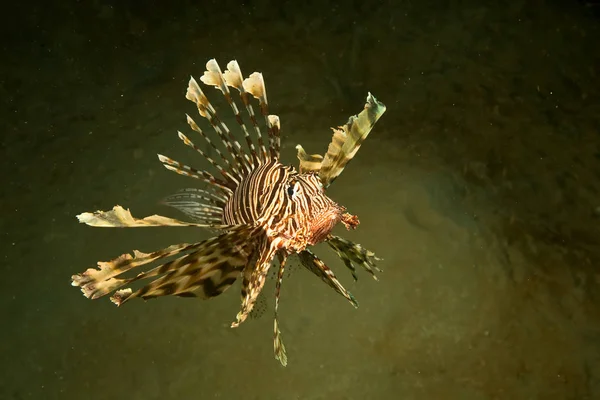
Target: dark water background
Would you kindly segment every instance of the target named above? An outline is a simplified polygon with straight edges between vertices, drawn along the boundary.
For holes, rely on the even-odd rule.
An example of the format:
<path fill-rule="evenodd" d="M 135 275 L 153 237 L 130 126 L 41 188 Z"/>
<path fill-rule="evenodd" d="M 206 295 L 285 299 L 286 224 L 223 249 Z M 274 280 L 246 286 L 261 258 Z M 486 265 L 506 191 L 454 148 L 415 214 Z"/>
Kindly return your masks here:
<path fill-rule="evenodd" d="M 2 136 L 0 219 L 2 271 L 0 282 L 0 399 L 591 399 L 600 398 L 600 27 L 596 5 L 573 1 L 320 1 L 164 2 L 90 0 L 86 2 L 13 3 L 3 9 L 0 129 Z M 104 230 L 78 225 L 75 214 L 122 204 L 139 216 L 171 213 L 157 203 L 162 197 L 195 183 L 162 169 L 155 155 L 157 151 L 194 164 L 197 157 L 177 140 L 176 129 L 187 130 L 183 113 L 195 110 L 183 96 L 190 74 L 199 77 L 207 60 L 214 57 L 223 66 L 237 58 L 245 75 L 258 70 L 265 75 L 271 110 L 282 119 L 284 161 L 296 164 L 294 146 L 300 142 L 310 153 L 324 152 L 333 127 L 359 111 L 369 90 L 389 108 L 351 164 L 332 187 L 331 196 L 361 218 L 360 228 L 344 235 L 363 244 L 384 258 L 379 283 L 362 273 L 357 284 L 328 249 L 315 249 L 362 304 L 357 311 L 306 271 L 296 270 L 283 284 L 281 313 L 282 327 L 289 354 L 289 366 L 283 369 L 272 357 L 272 310 L 234 330 L 227 328 L 240 307 L 237 287 L 210 302 L 165 298 L 146 303 L 137 300 L 118 310 L 106 298 L 91 302 L 69 285 L 71 275 L 134 248 L 149 252 L 169 244 L 199 240 L 209 235 L 194 229 Z M 272 281 L 265 289 L 272 304 Z"/>

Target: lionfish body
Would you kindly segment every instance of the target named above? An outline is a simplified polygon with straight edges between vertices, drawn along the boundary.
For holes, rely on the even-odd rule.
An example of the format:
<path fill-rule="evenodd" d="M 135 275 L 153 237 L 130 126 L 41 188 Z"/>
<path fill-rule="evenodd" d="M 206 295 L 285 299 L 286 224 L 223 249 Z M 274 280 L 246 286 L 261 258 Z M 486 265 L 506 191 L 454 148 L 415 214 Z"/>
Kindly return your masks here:
<path fill-rule="evenodd" d="M 237 141 L 194 79 L 190 80 L 186 97 L 195 103 L 200 115 L 207 119 L 226 149 L 223 153 L 188 115 L 187 121 L 219 158 L 219 163 L 179 131 L 179 139 L 198 152 L 218 171 L 218 175 L 198 170 L 161 155 L 159 159 L 167 169 L 203 181 L 207 189 L 186 189 L 166 199 L 164 203 L 180 210 L 195 222 L 187 222 L 156 215 L 140 219 L 134 218 L 129 211 L 117 205 L 110 211 L 78 214 L 79 222 L 101 227 L 198 226 L 220 230 L 219 236 L 197 243 L 173 245 L 151 253 L 134 252 L 107 262 L 98 262 L 98 267 L 72 276 L 72 285 L 80 287 L 86 297 L 94 299 L 114 292 L 111 300 L 118 306 L 137 296 L 145 299 L 168 295 L 209 298 L 219 295 L 234 283 L 238 277 L 242 277 L 242 306 L 231 327 L 236 327 L 245 320 L 251 311 L 263 287 L 270 267 L 276 258 L 279 263 L 275 304 L 274 337 L 275 356 L 284 366 L 288 363 L 281 337 L 277 314 L 280 289 L 287 258 L 295 253 L 303 265 L 357 307 L 357 301 L 339 282 L 332 271 L 307 248 L 323 241 L 335 251 L 356 278 L 355 265 L 361 266 L 374 276 L 376 256 L 360 245 L 331 234 L 332 229 L 340 222 L 348 229 L 354 229 L 360 221 L 325 194 L 325 190 L 340 174 L 386 108 L 369 93 L 364 110 L 334 131 L 333 139 L 325 155 L 309 155 L 298 145 L 299 171 L 280 162 L 280 125 L 278 116 L 269 114 L 265 87 L 262 74 L 254 73 L 244 80 L 236 61 L 231 61 L 223 74 L 215 60 L 210 60 L 201 81 L 220 90 L 231 107 L 244 134 L 245 148 Z M 268 135 L 267 147 L 250 101 L 252 97 L 258 99 L 261 113 L 265 118 Z M 128 278 L 124 276 L 130 269 L 172 256 L 177 258 Z M 248 129 L 230 92 L 229 87 L 237 89 L 250 120 Z M 153 277 L 153 281 L 135 291 L 123 287 L 136 281 Z"/>

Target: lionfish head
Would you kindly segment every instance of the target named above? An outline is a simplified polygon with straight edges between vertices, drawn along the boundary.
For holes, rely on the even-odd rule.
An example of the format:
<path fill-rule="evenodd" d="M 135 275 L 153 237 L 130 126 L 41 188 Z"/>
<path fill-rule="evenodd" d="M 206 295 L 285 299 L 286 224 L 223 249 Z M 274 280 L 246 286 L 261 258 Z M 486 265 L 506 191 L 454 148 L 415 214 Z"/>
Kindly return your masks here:
<path fill-rule="evenodd" d="M 346 220 L 344 212 L 345 208 L 339 205 L 325 194 L 324 187 L 318 174 L 310 172 L 290 176 L 285 187 L 287 197 L 290 205 L 287 218 L 289 222 L 288 226 L 291 230 L 288 234 L 296 240 L 295 247 L 296 251 L 316 244 L 325 240 L 338 222 Z"/>

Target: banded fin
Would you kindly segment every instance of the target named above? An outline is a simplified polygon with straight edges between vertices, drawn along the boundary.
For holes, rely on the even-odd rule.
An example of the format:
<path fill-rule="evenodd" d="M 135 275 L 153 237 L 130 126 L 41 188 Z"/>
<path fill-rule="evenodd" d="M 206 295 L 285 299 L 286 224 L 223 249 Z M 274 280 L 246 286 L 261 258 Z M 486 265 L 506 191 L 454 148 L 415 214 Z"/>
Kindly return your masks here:
<path fill-rule="evenodd" d="M 286 256 L 282 252 L 278 253 L 279 263 L 279 267 L 277 280 L 276 285 L 275 307 L 274 324 L 274 354 L 276 359 L 285 367 L 287 364 L 287 355 L 285 347 L 283 343 L 281 332 L 279 328 L 278 315 L 278 310 L 280 295 L 282 280 L 283 280 L 286 263 Z"/>
<path fill-rule="evenodd" d="M 269 114 L 268 103 L 264 81 L 262 74 L 257 72 L 252 73 L 249 77 L 244 79 L 237 61 L 233 60 L 227 64 L 227 68 L 224 73 L 214 58 L 206 63 L 206 70 L 200 79 L 205 84 L 219 89 L 232 109 L 238 123 L 243 131 L 245 140 L 250 152 L 252 161 L 245 155 L 243 150 L 223 123 L 219 121 L 215 111 L 199 88 L 195 87 L 195 81 L 190 81 L 189 98 L 197 103 L 201 115 L 209 120 L 213 119 L 216 123 L 210 122 L 217 131 L 216 125 L 220 126 L 235 147 L 235 151 L 244 157 L 247 164 L 251 166 L 256 166 L 271 159 L 280 157 L 280 122 L 278 116 Z M 229 91 L 229 86 L 237 89 L 248 114 L 255 133 L 258 149 L 255 145 L 242 118 L 241 114 Z M 268 132 L 269 144 L 267 151 L 260 128 L 250 101 L 251 96 L 259 100 L 260 112 L 264 117 Z M 229 152 L 235 157 L 235 153 Z"/>
<path fill-rule="evenodd" d="M 377 100 L 371 93 L 368 93 L 366 103 L 363 110 L 357 116 L 351 116 L 346 124 L 334 130 L 334 135 L 322 163 L 319 175 L 325 187 L 329 186 L 341 173 L 347 164 L 354 156 L 370 132 L 377 121 L 386 110 L 385 105 Z"/>
<path fill-rule="evenodd" d="M 142 227 L 165 226 L 191 226 L 212 228 L 221 229 L 230 228 L 230 225 L 193 223 L 180 221 L 175 219 L 157 215 L 153 215 L 142 219 L 134 218 L 129 211 L 116 204 L 111 211 L 107 211 L 85 212 L 77 215 L 79 222 L 84 223 L 90 226 L 99 227 Z"/>
<path fill-rule="evenodd" d="M 230 176 L 234 169 L 229 161 L 221 151 L 214 143 L 210 138 L 197 124 L 187 113 L 186 118 L 187 122 L 191 129 L 198 133 L 205 140 L 212 150 L 216 152 L 219 156 L 225 165 L 228 169 L 227 174 Z M 206 154 L 201 153 L 211 164 L 216 163 L 213 159 Z M 224 170 L 224 168 L 218 166 L 219 171 Z"/>
<path fill-rule="evenodd" d="M 375 264 L 375 261 L 379 261 L 383 259 L 376 257 L 374 253 L 366 249 L 361 245 L 331 234 L 326 240 L 326 243 L 334 250 L 344 263 L 350 270 L 355 280 L 357 279 L 355 264 L 359 265 L 372 275 L 375 280 L 379 280 L 374 272 L 382 272 Z"/>
<path fill-rule="evenodd" d="M 240 225 L 214 238 L 193 244 L 178 244 L 150 253 L 144 253 L 134 250 L 133 255 L 127 253 L 107 262 L 98 262 L 98 268 L 91 268 L 80 274 L 72 275 L 72 286 L 79 286 L 86 297 L 96 299 L 117 290 L 110 300 L 118 306 L 135 297 L 146 299 L 170 295 L 185 297 L 211 298 L 217 296 L 231 286 L 248 262 L 254 244 L 252 237 L 258 231 L 253 226 Z M 129 278 L 121 277 L 125 273 L 134 268 L 184 252 L 190 253 Z M 157 278 L 135 292 L 131 288 L 119 289 L 125 285 L 147 278 Z"/>
<path fill-rule="evenodd" d="M 227 171 L 222 167 L 213 159 L 206 153 L 201 149 L 191 140 L 185 135 L 182 132 L 178 131 L 178 136 L 181 141 L 186 145 L 192 148 L 202 156 L 221 173 L 222 176 L 226 179 L 228 188 L 236 188 L 239 184 L 239 178 L 232 176 L 230 172 Z M 211 179 L 216 179 L 212 176 L 211 174 Z M 205 137 L 210 144 L 212 143 Z"/>
<path fill-rule="evenodd" d="M 239 110 L 232 98 L 228 86 L 232 86 L 227 82 L 227 77 L 234 72 L 227 70 L 224 75 L 215 59 L 212 59 L 207 62 L 206 67 L 207 68 L 200 80 L 206 85 L 213 86 L 221 91 L 232 110 L 236 118 L 237 123 L 239 124 L 243 132 L 246 143 L 250 151 L 252 161 L 248 160 L 248 164 L 255 166 L 259 165 L 259 158 L 247 128 L 244 123 Z M 236 61 L 232 61 L 228 64 L 228 68 L 233 62 L 237 68 L 237 72 L 239 76 L 230 77 L 237 86 L 239 80 L 239 85 L 241 88 L 243 79 Z M 253 117 L 253 112 L 248 112 L 251 117 Z M 261 137 L 260 130 L 258 130 L 258 136 Z M 255 130 L 259 127 L 255 124 Z"/>
<path fill-rule="evenodd" d="M 255 98 L 259 101 L 260 111 L 264 118 L 267 125 L 269 141 L 269 146 L 272 156 L 279 158 L 279 154 L 273 155 L 274 149 L 274 134 L 270 118 L 269 120 L 268 104 L 265 85 L 262 73 L 255 72 L 243 81 L 243 88 Z M 266 152 L 263 141 L 261 136 L 259 139 L 259 143 L 264 155 L 265 161 L 269 156 Z"/>
<path fill-rule="evenodd" d="M 202 180 L 210 185 L 220 188 L 229 196 L 247 174 L 262 162 L 266 162 L 270 159 L 279 157 L 280 149 L 280 122 L 277 116 L 268 114 L 268 105 L 264 81 L 260 73 L 253 73 L 245 80 L 236 61 L 229 62 L 224 75 L 215 59 L 211 59 L 206 64 L 206 69 L 200 80 L 205 84 L 219 89 L 226 99 L 234 113 L 237 121 L 243 131 L 246 142 L 250 152 L 250 158 L 246 153 L 238 141 L 234 137 L 226 124 L 220 120 L 216 110 L 211 103 L 194 78 L 190 77 L 186 94 L 186 98 L 195 103 L 200 116 L 208 120 L 227 151 L 229 157 L 225 156 L 189 115 L 186 115 L 187 121 L 192 130 L 196 131 L 221 158 L 223 166 L 218 163 L 183 133 L 178 132 L 179 138 L 188 146 L 194 149 L 215 168 L 219 171 L 225 180 L 215 178 L 210 172 L 198 170 L 159 154 L 160 160 L 166 168 L 180 174 Z M 260 153 L 256 149 L 239 111 L 229 91 L 229 85 L 237 89 L 250 117 L 253 126 L 256 132 Z M 265 147 L 263 138 L 250 101 L 251 96 L 259 100 L 261 112 L 264 116 L 268 128 L 269 142 L 269 155 Z"/>
<path fill-rule="evenodd" d="M 252 310 L 257 299 L 264 286 L 268 272 L 274 257 L 277 251 L 277 246 L 276 241 L 270 242 L 264 234 L 255 250 L 256 262 L 247 265 L 242 274 L 242 282 L 241 295 L 242 301 L 241 308 L 236 316 L 236 320 L 231 325 L 232 328 L 238 327 L 241 323 L 245 321 Z"/>
<path fill-rule="evenodd" d="M 269 132 L 271 141 L 270 147 L 271 157 L 279 159 L 280 157 L 281 141 L 280 137 L 281 133 L 280 132 L 281 128 L 279 116 L 275 115 L 268 115 L 267 117 L 270 130 Z"/>
<path fill-rule="evenodd" d="M 232 159 L 233 163 L 231 163 L 224 157 L 224 161 L 232 174 L 240 178 L 249 173 L 249 160 L 241 148 L 241 145 L 234 138 L 226 124 L 220 120 L 215 109 L 199 86 L 195 79 L 191 76 L 186 94 L 186 98 L 196 104 L 199 114 L 203 117 L 207 119 L 221 140 Z"/>
<path fill-rule="evenodd" d="M 298 254 L 302 265 L 319 277 L 324 282 L 332 288 L 339 294 L 346 298 L 355 308 L 358 308 L 359 304 L 352 294 L 344 288 L 342 284 L 340 283 L 331 269 L 325 265 L 326 264 L 310 251 L 307 249 Z"/>
<path fill-rule="evenodd" d="M 322 162 L 324 157 L 318 154 L 308 155 L 301 145 L 299 143 L 296 147 L 298 152 L 297 156 L 300 162 L 299 167 L 300 173 L 316 172 L 320 172 Z"/>
<path fill-rule="evenodd" d="M 256 302 L 252 310 L 249 315 L 249 319 L 257 320 L 258 319 L 262 318 L 266 311 L 269 307 L 266 297 L 266 293 L 262 292 L 261 293 L 258 297 Z"/>
<path fill-rule="evenodd" d="M 369 93 L 363 110 L 357 115 L 351 116 L 346 124 L 337 128 L 332 128 L 334 133 L 326 154 L 321 161 L 319 155 L 308 156 L 301 146 L 297 146 L 298 154 L 300 161 L 300 170 L 305 169 L 313 171 L 319 171 L 319 175 L 325 188 L 329 186 L 342 172 L 347 164 L 354 156 L 372 129 L 374 125 L 384 112 L 386 108 L 384 104 L 376 100 L 374 96 Z"/>
<path fill-rule="evenodd" d="M 258 152 L 253 143 L 249 143 L 250 149 L 255 151 L 258 162 L 265 162 L 267 159 L 267 150 L 265 146 L 258 122 L 254 113 L 254 109 L 250 101 L 250 97 L 255 95 L 245 88 L 249 86 L 247 82 L 249 78 L 245 80 L 239 65 L 236 60 L 232 60 L 227 65 L 227 69 L 223 75 L 227 85 L 238 90 L 246 111 L 250 117 L 250 121 L 254 130 L 258 144 Z"/>
<path fill-rule="evenodd" d="M 232 187 L 229 186 L 227 182 L 221 180 L 214 177 L 213 175 L 206 171 L 201 171 L 186 165 L 161 154 L 158 154 L 158 158 L 165 168 L 179 174 L 197 179 L 209 184 L 214 187 L 221 189 L 225 193 L 230 196 L 233 192 Z"/>

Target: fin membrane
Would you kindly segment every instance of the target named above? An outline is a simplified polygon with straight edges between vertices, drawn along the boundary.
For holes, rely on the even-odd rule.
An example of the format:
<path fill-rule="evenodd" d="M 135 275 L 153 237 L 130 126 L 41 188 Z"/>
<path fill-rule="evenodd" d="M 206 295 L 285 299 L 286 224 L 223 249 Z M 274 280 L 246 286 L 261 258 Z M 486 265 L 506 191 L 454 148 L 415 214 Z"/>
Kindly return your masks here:
<path fill-rule="evenodd" d="M 300 171 L 319 171 L 319 175 L 324 186 L 327 187 L 340 175 L 349 161 L 353 158 L 379 118 L 385 112 L 386 108 L 384 104 L 376 100 L 374 96 L 369 93 L 363 110 L 357 115 L 351 116 L 345 125 L 333 129 L 334 134 L 332 140 L 324 157 L 317 155 L 308 155 L 300 145 L 296 147 L 300 164 Z"/>
<path fill-rule="evenodd" d="M 129 211 L 116 204 L 111 211 L 105 211 L 87 212 L 77 215 L 79 222 L 96 227 L 145 227 L 168 226 L 191 226 L 222 229 L 230 228 L 230 225 L 212 224 L 185 222 L 170 218 L 158 215 L 153 215 L 142 219 L 134 218 Z"/>
<path fill-rule="evenodd" d="M 287 356 L 286 349 L 283 343 L 281 332 L 279 328 L 278 315 L 278 310 L 280 295 L 282 280 L 283 280 L 286 263 L 286 258 L 284 254 L 280 252 L 278 255 L 280 265 L 279 266 L 278 275 L 276 285 L 275 310 L 274 321 L 274 354 L 276 359 L 285 367 L 287 364 Z"/>
<path fill-rule="evenodd" d="M 256 257 L 256 262 L 248 263 L 244 269 L 242 275 L 243 279 L 241 292 L 242 302 L 241 308 L 236 317 L 236 319 L 231 325 L 232 328 L 238 327 L 241 323 L 245 321 L 249 314 L 252 310 L 257 299 L 264 286 L 269 269 L 277 250 L 275 246 L 271 246 L 268 239 L 264 233 L 258 239 L 258 244 L 255 248 L 255 252 L 252 258 Z"/>
<path fill-rule="evenodd" d="M 350 241 L 334 235 L 330 235 L 325 242 L 334 250 L 344 263 L 350 270 L 355 280 L 357 280 L 356 269 L 354 263 L 364 268 L 367 272 L 371 274 L 375 280 L 379 280 L 374 272 L 382 272 L 374 263 L 382 259 L 376 257 L 374 253 L 366 249 L 359 244 Z"/>
<path fill-rule="evenodd" d="M 185 297 L 211 298 L 218 295 L 230 287 L 247 264 L 255 244 L 253 238 L 257 231 L 256 228 L 242 225 L 233 228 L 217 237 L 193 244 L 177 244 L 151 253 L 133 252 L 133 256 L 127 253 L 107 262 L 98 262 L 98 268 L 91 268 L 80 274 L 72 275 L 72 285 L 80 287 L 86 297 L 96 299 L 117 290 L 111 298 L 112 302 L 119 306 L 131 299 L 137 297 L 145 299 L 169 295 Z M 123 277 L 125 273 L 137 267 L 181 253 L 189 253 L 129 278 Z M 157 278 L 136 291 L 129 288 L 119 289 L 140 279 Z"/>
<path fill-rule="evenodd" d="M 225 204 L 222 198 L 212 192 L 205 190 L 193 188 L 187 188 L 181 190 L 176 193 L 165 198 L 161 203 L 164 205 L 172 207 L 180 211 L 196 222 L 211 225 L 217 225 L 222 223 L 223 212 L 223 208 Z"/>
<path fill-rule="evenodd" d="M 352 294 L 344 288 L 342 284 L 338 280 L 332 270 L 326 266 L 324 262 L 317 257 L 308 249 L 298 253 L 302 265 L 319 277 L 339 294 L 346 298 L 355 308 L 358 308 L 358 303 Z"/>

